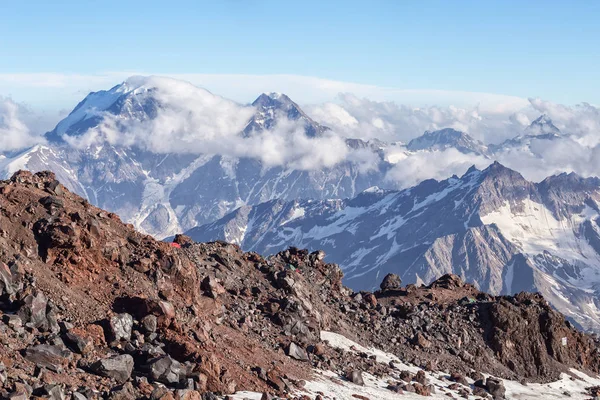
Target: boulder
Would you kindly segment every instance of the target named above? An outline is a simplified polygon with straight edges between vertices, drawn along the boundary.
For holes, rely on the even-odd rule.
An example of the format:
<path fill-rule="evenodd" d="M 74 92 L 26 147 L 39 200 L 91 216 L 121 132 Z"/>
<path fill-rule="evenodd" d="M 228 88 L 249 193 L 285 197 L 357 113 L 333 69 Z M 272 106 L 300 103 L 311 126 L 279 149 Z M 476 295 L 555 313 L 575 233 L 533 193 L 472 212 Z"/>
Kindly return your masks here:
<path fill-rule="evenodd" d="M 362 372 L 358 370 L 351 370 L 346 373 L 346 379 L 355 384 L 362 386 L 364 386 L 364 382 L 362 374 Z"/>
<path fill-rule="evenodd" d="M 288 347 L 287 351 L 287 355 L 290 357 L 300 361 L 309 361 L 309 358 L 307 353 L 305 349 L 293 342 L 291 342 Z"/>
<path fill-rule="evenodd" d="M 134 365 L 134 361 L 132 356 L 125 354 L 126 355 L 121 355 L 99 360 L 91 365 L 90 369 L 95 373 L 101 376 L 111 378 L 120 383 L 126 382 L 131 376 Z"/>
<path fill-rule="evenodd" d="M 117 341 L 124 340 L 130 340 L 133 326 L 133 319 L 131 315 L 126 313 L 122 313 L 114 316 L 110 319 L 110 327 L 112 338 Z"/>
<path fill-rule="evenodd" d="M 41 344 L 27 348 L 25 352 L 25 359 L 36 364 L 39 368 L 47 368 L 58 373 L 71 357 L 71 353 L 67 350 L 55 345 Z"/>
<path fill-rule="evenodd" d="M 185 375 L 185 369 L 179 362 L 173 359 L 168 355 L 151 360 L 149 363 L 150 375 L 153 380 L 167 384 L 174 384 L 179 382 Z"/>
<path fill-rule="evenodd" d="M 399 276 L 395 274 L 391 273 L 388 273 L 384 278 L 380 285 L 380 289 L 383 291 L 390 290 L 395 290 L 400 288 L 402 282 Z"/>

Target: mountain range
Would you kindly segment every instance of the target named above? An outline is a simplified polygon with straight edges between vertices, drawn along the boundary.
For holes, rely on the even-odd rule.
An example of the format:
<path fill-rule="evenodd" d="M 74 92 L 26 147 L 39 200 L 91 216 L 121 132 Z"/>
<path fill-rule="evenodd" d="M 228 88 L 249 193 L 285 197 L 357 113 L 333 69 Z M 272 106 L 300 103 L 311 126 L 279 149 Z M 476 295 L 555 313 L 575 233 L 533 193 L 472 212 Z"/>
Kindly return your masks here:
<path fill-rule="evenodd" d="M 168 115 L 183 118 L 182 124 L 205 118 L 218 127 L 228 123 L 223 117 L 201 111 L 225 99 L 187 84 L 137 77 L 105 91 L 91 93 L 46 136 L 46 142 L 17 154 L 0 155 L 0 174 L 7 177 L 19 169 L 52 170 L 64 185 L 98 206 L 114 212 L 140 230 L 161 239 L 185 231 L 198 240 L 222 239 L 240 244 L 246 250 L 255 250 L 267 254 L 291 245 L 326 249 L 328 260 L 339 263 L 346 273 L 346 284 L 355 289 L 372 289 L 387 272 L 396 272 L 408 283 L 427 283 L 450 271 L 494 294 L 509 294 L 524 290 L 540 291 L 558 309 L 586 329 L 599 330 L 600 317 L 595 298 L 600 288 L 598 208 L 598 180 L 564 173 L 537 183 L 528 182 L 520 174 L 492 161 L 504 152 L 532 147 L 532 143 L 566 137 L 546 115 L 536 119 L 525 131 L 500 144 L 484 144 L 465 133 L 450 128 L 426 132 L 405 145 L 343 137 L 346 149 L 362 155 L 316 169 L 270 164 L 256 157 L 219 154 L 208 149 L 205 153 L 166 150 L 141 143 L 148 125 Z M 310 139 L 326 138 L 332 130 L 314 120 L 284 93 L 264 93 L 245 109 L 238 135 L 247 139 L 290 134 L 277 129 L 290 123 Z M 480 170 L 473 167 L 463 175 L 440 181 L 428 180 L 405 190 L 397 190 L 388 177 L 396 162 L 388 156 L 390 150 L 404 158 L 427 153 L 435 154 L 448 149 L 489 160 L 490 167 Z M 180 110 L 186 96 L 201 100 L 196 108 Z M 124 140 L 134 127 L 140 131 L 133 141 Z M 364 156 L 374 160 L 368 169 L 360 162 Z M 173 93 L 171 85 L 184 89 Z M 198 118 L 185 119 L 198 111 Z"/>
<path fill-rule="evenodd" d="M 447 273 L 457 274 L 483 291 L 495 294 L 511 294 L 523 291 L 540 292 L 559 310 L 586 329 L 597 329 L 600 323 L 598 298 L 600 294 L 600 179 L 580 177 L 572 173 L 550 177 L 539 183 L 528 182 L 518 173 L 496 162 L 483 170 L 472 168 L 460 177 L 455 176 L 443 181 L 428 180 L 401 192 L 371 188 L 351 199 L 344 200 L 272 201 L 254 206 L 244 206 L 215 222 L 190 230 L 187 234 L 197 241 L 222 240 L 239 244 L 243 249 L 264 254 L 271 254 L 291 246 L 325 250 L 329 261 L 339 263 L 345 272 L 345 283 L 356 290 L 376 288 L 385 274 L 396 273 L 407 283 L 426 284 Z"/>

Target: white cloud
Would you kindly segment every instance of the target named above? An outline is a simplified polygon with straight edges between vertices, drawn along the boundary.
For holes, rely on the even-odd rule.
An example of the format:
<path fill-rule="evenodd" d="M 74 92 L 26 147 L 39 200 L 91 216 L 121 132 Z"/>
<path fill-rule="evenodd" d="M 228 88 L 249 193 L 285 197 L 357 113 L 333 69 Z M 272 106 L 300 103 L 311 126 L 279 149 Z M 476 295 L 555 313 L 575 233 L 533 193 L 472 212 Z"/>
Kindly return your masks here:
<path fill-rule="evenodd" d="M 24 120 L 25 118 L 30 117 L 29 112 L 24 106 L 16 103 L 10 99 L 6 98 L 0 98 L 0 153 L 4 151 L 12 151 L 21 149 L 33 145 L 42 141 L 42 137 L 38 134 L 32 132 Z"/>
<path fill-rule="evenodd" d="M 164 78 L 153 77 L 136 83 L 130 80 L 133 85 L 137 100 L 142 103 L 149 96 L 158 101 L 159 107 L 155 118 L 142 120 L 136 119 L 126 119 L 106 113 L 101 124 L 78 137 L 68 137 L 66 141 L 78 148 L 84 148 L 106 140 L 113 145 L 128 146 L 138 146 L 159 153 L 171 152 L 201 154 L 216 154 L 232 157 L 248 157 L 257 159 L 263 162 L 265 166 L 285 166 L 291 168 L 305 170 L 331 167 L 345 159 L 348 150 L 343 139 L 331 133 L 317 138 L 309 138 L 305 135 L 303 121 L 290 121 L 280 116 L 280 122 L 274 129 L 244 138 L 241 133 L 251 117 L 256 111 L 253 107 L 241 105 L 185 82 Z"/>
<path fill-rule="evenodd" d="M 477 106 L 482 111 L 503 113 L 517 110 L 528 105 L 527 99 L 514 96 L 475 92 L 396 88 L 324 79 L 315 77 L 284 74 L 258 75 L 240 74 L 176 74 L 141 71 L 125 71 L 93 74 L 29 73 L 13 74 L 0 74 L 0 93 L 11 94 L 20 101 L 48 108 L 57 104 L 62 108 L 73 108 L 85 93 L 109 88 L 133 75 L 160 75 L 186 81 L 242 103 L 252 102 L 261 92 L 283 92 L 302 104 L 330 102 L 340 93 L 352 93 L 356 96 L 379 101 L 389 101 L 421 107 L 428 105 L 467 107 Z"/>

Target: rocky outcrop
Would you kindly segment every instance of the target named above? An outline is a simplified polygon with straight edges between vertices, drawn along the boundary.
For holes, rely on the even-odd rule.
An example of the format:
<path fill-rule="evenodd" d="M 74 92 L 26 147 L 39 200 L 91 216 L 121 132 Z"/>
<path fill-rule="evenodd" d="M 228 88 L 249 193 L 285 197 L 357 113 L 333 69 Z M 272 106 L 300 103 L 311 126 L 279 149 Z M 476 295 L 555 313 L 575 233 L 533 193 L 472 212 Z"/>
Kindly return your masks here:
<path fill-rule="evenodd" d="M 157 241 L 122 223 L 117 216 L 99 209 L 57 184 L 52 174 L 19 172 L 0 186 L 0 397 L 49 396 L 132 398 L 213 398 L 240 390 L 254 390 L 269 395 L 289 396 L 313 376 L 313 368 L 332 371 L 345 380 L 360 385 L 365 375 L 386 376 L 393 372 L 393 365 L 382 364 L 358 353 L 345 353 L 320 340 L 322 330 L 338 331 L 367 346 L 376 346 L 420 367 L 453 371 L 457 383 L 473 369 L 503 378 L 549 381 L 571 368 L 600 372 L 597 344 L 592 337 L 577 331 L 539 295 L 523 294 L 513 297 L 496 297 L 483 293 L 454 275 L 446 275 L 427 286 L 405 285 L 394 275 L 386 276 L 379 291 L 356 293 L 343 286 L 340 267 L 323 262 L 323 253 L 290 248 L 267 258 L 223 242 L 195 243 L 180 235 L 173 244 Z M 412 391 L 425 395 L 435 390 L 421 373 L 405 382 L 390 383 L 390 391 Z M 502 385 L 489 378 L 479 389 L 501 397 Z"/>

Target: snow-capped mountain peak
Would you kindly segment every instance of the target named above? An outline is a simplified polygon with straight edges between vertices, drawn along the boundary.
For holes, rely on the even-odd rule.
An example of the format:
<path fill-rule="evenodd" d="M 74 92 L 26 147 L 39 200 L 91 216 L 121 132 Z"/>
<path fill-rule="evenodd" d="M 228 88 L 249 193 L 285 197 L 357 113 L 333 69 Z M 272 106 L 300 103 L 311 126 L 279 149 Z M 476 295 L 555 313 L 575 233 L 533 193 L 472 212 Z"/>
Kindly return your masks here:
<path fill-rule="evenodd" d="M 270 130 L 274 128 L 282 117 L 292 121 L 300 121 L 304 126 L 306 135 L 310 137 L 318 136 L 330 129 L 321 125 L 312 119 L 301 109 L 299 105 L 290 99 L 286 94 L 275 92 L 261 94 L 252 104 L 256 109 L 256 112 L 249 122 L 244 130 L 244 135 L 248 136 L 264 130 Z"/>
<path fill-rule="evenodd" d="M 454 148 L 463 153 L 473 153 L 483 155 L 487 154 L 487 147 L 481 142 L 476 140 L 466 133 L 450 128 L 446 128 L 441 130 L 431 131 L 427 131 L 421 136 L 410 141 L 407 146 L 407 149 L 412 151 L 427 150 L 444 150 L 450 148 Z"/>
<path fill-rule="evenodd" d="M 540 136 L 557 137 L 561 135 L 561 131 L 555 126 L 550 118 L 545 114 L 543 114 L 535 120 L 527 127 L 525 131 L 526 135 L 535 136 Z"/>

